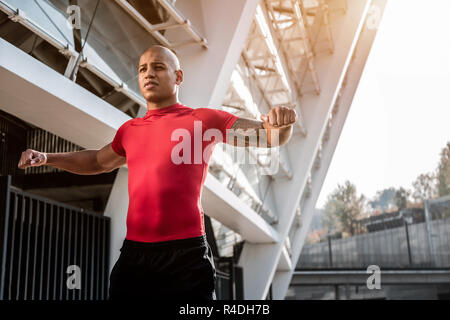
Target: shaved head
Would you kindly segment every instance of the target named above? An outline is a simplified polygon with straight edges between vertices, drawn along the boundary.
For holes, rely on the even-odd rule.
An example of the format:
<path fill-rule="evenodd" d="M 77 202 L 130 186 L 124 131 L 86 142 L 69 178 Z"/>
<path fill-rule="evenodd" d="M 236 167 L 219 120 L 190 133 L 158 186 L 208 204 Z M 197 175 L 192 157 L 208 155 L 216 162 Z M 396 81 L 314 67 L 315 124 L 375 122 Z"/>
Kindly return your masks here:
<path fill-rule="evenodd" d="M 157 54 L 175 70 L 177 70 L 181 69 L 180 63 L 178 58 L 174 52 L 168 48 L 160 45 L 152 45 L 152 46 L 146 49 L 141 56 L 141 57 L 146 54 L 151 53 L 155 53 Z"/>
<path fill-rule="evenodd" d="M 141 54 L 138 68 L 139 86 L 142 94 L 146 100 L 148 108 L 153 108 L 159 106 L 165 106 L 174 104 L 177 100 L 178 89 L 183 80 L 183 73 L 178 58 L 175 53 L 168 48 L 158 45 L 152 45 Z"/>

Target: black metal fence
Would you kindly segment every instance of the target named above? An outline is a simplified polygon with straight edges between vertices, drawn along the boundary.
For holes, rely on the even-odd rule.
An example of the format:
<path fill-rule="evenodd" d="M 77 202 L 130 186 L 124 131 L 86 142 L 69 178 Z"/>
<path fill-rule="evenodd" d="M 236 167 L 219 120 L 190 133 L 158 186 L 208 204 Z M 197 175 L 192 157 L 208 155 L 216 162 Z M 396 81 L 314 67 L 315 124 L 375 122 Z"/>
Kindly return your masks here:
<path fill-rule="evenodd" d="M 64 152 L 73 152 L 82 150 L 83 148 L 54 134 L 37 127 L 35 127 L 15 117 L 0 110 L 0 175 L 12 175 L 13 177 L 26 174 L 35 174 L 53 172 L 63 172 L 63 170 L 49 166 L 30 167 L 24 170 L 18 169 L 17 165 L 19 161 L 22 152 L 29 148 L 43 152 L 55 153 Z"/>
<path fill-rule="evenodd" d="M 362 234 L 342 239 L 333 239 L 329 236 L 328 241 L 304 246 L 297 265 L 297 269 L 325 269 L 330 268 L 365 269 L 370 265 L 376 265 L 382 268 L 404 269 L 413 268 L 450 268 L 450 218 L 431 221 L 428 229 L 426 223 L 409 224 L 405 223 L 400 227 Z"/>
<path fill-rule="evenodd" d="M 54 134 L 39 128 L 27 130 L 27 148 L 29 148 L 43 152 L 53 153 L 70 152 L 74 152 L 78 151 L 83 150 L 83 148 Z M 30 167 L 25 170 L 25 174 L 35 174 L 51 172 L 63 172 L 63 170 L 61 169 L 49 166 L 41 166 L 37 167 Z"/>
<path fill-rule="evenodd" d="M 0 176 L 0 300 L 102 300 L 107 298 L 109 249 L 110 218 L 50 200 L 19 190 L 11 185 L 11 176 Z"/>
<path fill-rule="evenodd" d="M 27 131 L 31 129 L 26 123 L 0 110 L 0 175 L 18 175 L 23 174 L 23 170 L 18 169 L 17 165 L 19 161 L 22 151 L 26 150 L 27 142 Z"/>
<path fill-rule="evenodd" d="M 217 300 L 243 300 L 243 272 L 242 268 L 235 265 L 233 257 L 221 257 L 215 260 L 216 270 L 216 294 Z"/>

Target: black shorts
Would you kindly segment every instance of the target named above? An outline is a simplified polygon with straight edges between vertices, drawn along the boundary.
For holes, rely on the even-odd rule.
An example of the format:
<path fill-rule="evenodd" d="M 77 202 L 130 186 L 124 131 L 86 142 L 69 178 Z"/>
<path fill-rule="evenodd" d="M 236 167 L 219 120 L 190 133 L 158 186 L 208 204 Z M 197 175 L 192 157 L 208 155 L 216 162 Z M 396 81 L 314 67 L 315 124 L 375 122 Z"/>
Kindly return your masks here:
<path fill-rule="evenodd" d="M 205 235 L 199 237 L 152 243 L 138 242 L 125 239 L 122 246 L 120 256 L 113 268 L 110 277 L 109 300 L 167 299 L 204 301 L 205 300 L 216 300 L 215 288 L 216 273 L 212 254 Z"/>

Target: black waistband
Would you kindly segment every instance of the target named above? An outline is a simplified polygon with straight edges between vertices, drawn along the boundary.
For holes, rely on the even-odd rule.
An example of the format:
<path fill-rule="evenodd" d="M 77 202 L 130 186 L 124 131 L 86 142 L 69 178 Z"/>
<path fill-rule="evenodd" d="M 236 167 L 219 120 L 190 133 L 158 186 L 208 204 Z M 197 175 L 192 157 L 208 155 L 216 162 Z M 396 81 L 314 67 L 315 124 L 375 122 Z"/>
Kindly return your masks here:
<path fill-rule="evenodd" d="M 205 233 L 204 235 L 197 237 L 182 239 L 173 240 L 158 242 L 141 242 L 125 239 L 122 246 L 121 251 L 124 249 L 126 250 L 131 249 L 150 250 L 154 250 L 183 249 L 197 247 L 202 246 L 207 244 L 206 235 Z"/>

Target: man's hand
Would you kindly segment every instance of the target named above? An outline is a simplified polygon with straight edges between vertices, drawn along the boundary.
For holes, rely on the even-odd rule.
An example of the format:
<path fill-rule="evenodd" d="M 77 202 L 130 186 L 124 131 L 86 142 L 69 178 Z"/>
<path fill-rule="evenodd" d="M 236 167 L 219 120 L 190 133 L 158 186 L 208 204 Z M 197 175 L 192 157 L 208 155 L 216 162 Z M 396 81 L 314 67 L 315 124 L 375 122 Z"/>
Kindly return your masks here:
<path fill-rule="evenodd" d="M 44 165 L 47 163 L 47 157 L 46 153 L 41 152 L 30 149 L 25 150 L 27 151 L 22 152 L 21 157 L 18 164 L 18 168 L 23 169 L 25 169 L 29 167 L 36 167 Z"/>
<path fill-rule="evenodd" d="M 290 139 L 293 129 L 292 125 L 297 121 L 298 117 L 294 109 L 292 109 L 285 107 L 277 107 L 270 110 L 270 112 L 266 115 L 262 115 L 261 118 L 262 122 L 244 118 L 240 118 L 236 120 L 232 127 L 232 133 L 227 139 L 227 143 L 236 146 L 244 146 L 269 147 L 283 145 Z M 272 142 L 272 134 L 278 137 L 277 141 Z M 256 135 L 256 138 L 250 139 Z M 260 133 L 265 132 L 264 135 Z"/>
<path fill-rule="evenodd" d="M 261 119 L 264 123 L 264 129 L 276 129 L 288 127 L 292 125 L 297 121 L 298 117 L 296 111 L 293 109 L 285 107 L 276 107 L 271 109 L 267 115 L 261 115 Z"/>

